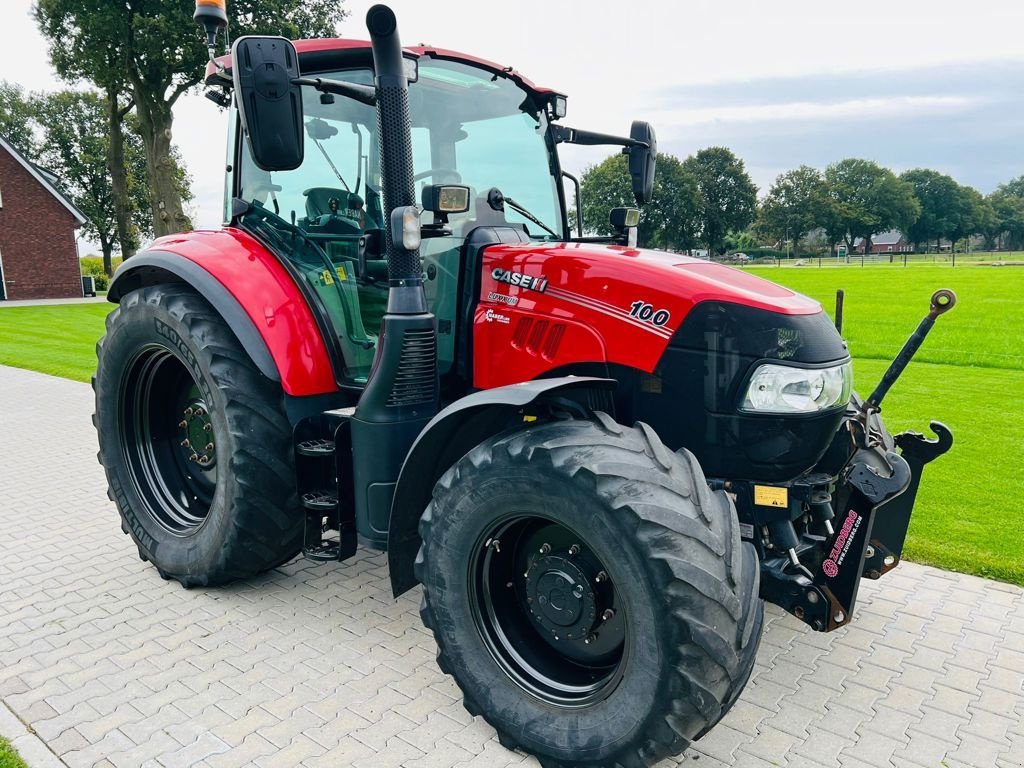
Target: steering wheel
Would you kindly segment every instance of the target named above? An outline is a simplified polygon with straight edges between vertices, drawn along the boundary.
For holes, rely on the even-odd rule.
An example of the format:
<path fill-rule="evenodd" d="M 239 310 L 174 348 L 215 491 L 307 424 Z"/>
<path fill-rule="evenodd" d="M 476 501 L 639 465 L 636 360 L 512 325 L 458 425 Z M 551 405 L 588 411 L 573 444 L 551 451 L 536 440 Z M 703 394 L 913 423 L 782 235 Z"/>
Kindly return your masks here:
<path fill-rule="evenodd" d="M 413 175 L 413 181 L 415 182 L 427 177 L 432 177 L 444 174 L 451 176 L 450 183 L 461 183 L 461 175 L 456 169 L 442 168 L 432 168 Z"/>

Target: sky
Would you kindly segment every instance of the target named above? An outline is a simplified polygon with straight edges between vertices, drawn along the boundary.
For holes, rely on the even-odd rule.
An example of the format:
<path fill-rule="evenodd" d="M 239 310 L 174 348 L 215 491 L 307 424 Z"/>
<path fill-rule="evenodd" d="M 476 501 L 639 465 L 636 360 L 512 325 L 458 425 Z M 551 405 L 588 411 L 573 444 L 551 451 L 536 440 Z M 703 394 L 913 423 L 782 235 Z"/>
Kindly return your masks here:
<path fill-rule="evenodd" d="M 850 155 L 872 159 L 898 172 L 915 167 L 936 168 L 986 193 L 1024 171 L 1024 4 L 1016 0 L 685 0 L 578 1 L 526 0 L 490 4 L 474 0 L 392 0 L 403 42 L 456 49 L 515 67 L 535 82 L 569 94 L 566 125 L 625 135 L 632 119 L 647 119 L 656 128 L 660 150 L 684 157 L 708 145 L 727 145 L 740 157 L 763 194 L 779 173 L 805 163 L 819 168 Z M 216 226 L 221 219 L 226 128 L 225 114 L 198 93 L 181 98 L 175 110 L 174 136 L 193 179 L 194 200 L 190 210 L 197 226 Z M 47 60 L 46 47 L 30 16 L 31 0 L 0 0 L 4 21 L 0 36 L 0 78 L 45 91 L 61 87 Z M 364 17 L 370 0 L 344 0 L 350 15 L 338 29 L 341 36 L 366 39 Z M 563 167 L 576 172 L 608 155 L 607 148 L 563 147 Z"/>

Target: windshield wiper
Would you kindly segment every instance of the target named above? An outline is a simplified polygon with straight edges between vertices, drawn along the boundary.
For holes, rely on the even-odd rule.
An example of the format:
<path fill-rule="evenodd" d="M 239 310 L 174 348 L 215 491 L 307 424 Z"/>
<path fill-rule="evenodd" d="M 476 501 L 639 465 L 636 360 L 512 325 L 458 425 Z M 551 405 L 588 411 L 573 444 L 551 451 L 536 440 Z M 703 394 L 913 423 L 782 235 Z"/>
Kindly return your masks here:
<path fill-rule="evenodd" d="M 342 184 L 347 192 L 351 193 L 351 190 L 340 173 L 325 149 L 317 138 L 314 137 L 314 142 L 320 151 L 337 178 Z"/>
<path fill-rule="evenodd" d="M 559 238 L 559 235 L 523 206 L 510 197 L 503 195 L 503 202 L 530 221 L 543 229 L 556 238 Z"/>

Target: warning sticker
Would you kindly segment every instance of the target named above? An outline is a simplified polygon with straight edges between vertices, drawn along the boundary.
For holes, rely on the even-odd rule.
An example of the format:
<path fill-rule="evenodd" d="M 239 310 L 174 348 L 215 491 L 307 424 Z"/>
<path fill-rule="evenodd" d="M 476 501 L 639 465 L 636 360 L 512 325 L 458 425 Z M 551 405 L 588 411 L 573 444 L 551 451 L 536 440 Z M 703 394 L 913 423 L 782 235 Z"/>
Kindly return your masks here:
<path fill-rule="evenodd" d="M 778 508 L 788 508 L 788 488 L 781 487 L 754 485 L 754 503 L 757 505 Z"/>

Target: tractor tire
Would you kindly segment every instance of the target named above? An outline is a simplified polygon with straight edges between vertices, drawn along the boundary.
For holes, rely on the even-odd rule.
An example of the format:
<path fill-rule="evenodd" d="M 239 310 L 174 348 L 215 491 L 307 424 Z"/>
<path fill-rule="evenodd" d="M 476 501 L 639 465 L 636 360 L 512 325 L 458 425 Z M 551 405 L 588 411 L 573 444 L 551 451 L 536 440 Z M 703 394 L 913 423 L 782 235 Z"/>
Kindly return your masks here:
<path fill-rule="evenodd" d="M 252 576 L 293 558 L 302 546 L 303 516 L 296 492 L 291 426 L 284 412 L 281 386 L 260 373 L 222 317 L 192 289 L 180 284 L 163 284 L 128 292 L 106 320 L 106 333 L 97 346 L 98 366 L 93 381 L 96 410 L 93 419 L 99 437 L 99 460 L 105 469 L 110 495 L 120 513 L 123 531 L 134 539 L 142 559 L 153 563 L 162 578 L 178 580 L 185 587 L 216 585 Z"/>
<path fill-rule="evenodd" d="M 627 428 L 599 412 L 592 419 L 552 422 L 498 435 L 475 447 L 440 478 L 420 524 L 422 543 L 415 567 L 424 589 L 420 615 L 438 643 L 438 665 L 460 685 L 466 710 L 489 721 L 504 746 L 534 754 L 545 768 L 605 766 L 637 768 L 681 752 L 722 718 L 749 679 L 763 624 L 763 605 L 759 598 L 759 565 L 753 547 L 741 542 L 735 507 L 724 492 L 711 492 L 693 454 L 669 451 L 646 423 Z"/>

